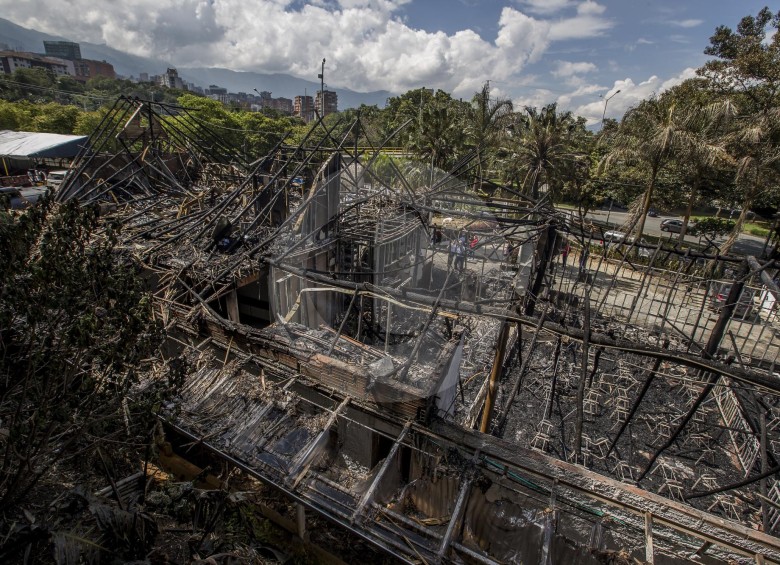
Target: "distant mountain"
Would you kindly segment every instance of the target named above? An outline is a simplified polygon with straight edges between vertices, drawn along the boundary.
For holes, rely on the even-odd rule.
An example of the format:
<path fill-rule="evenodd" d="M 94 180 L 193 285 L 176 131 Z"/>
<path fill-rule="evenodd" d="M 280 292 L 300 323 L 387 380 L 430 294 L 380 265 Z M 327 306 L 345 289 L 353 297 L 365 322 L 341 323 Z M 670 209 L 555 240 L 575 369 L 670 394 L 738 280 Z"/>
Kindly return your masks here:
<path fill-rule="evenodd" d="M 212 84 L 227 88 L 229 92 L 240 92 L 253 93 L 255 88 L 259 91 L 270 91 L 274 97 L 292 98 L 305 93 L 314 96 L 321 85 L 317 82 L 304 80 L 285 74 L 267 74 L 252 72 L 239 72 L 221 68 L 192 68 L 178 67 L 179 74 L 185 80 L 205 88 Z M 82 57 L 90 59 L 103 60 L 112 64 L 119 75 L 139 77 L 140 73 L 160 74 L 173 65 L 165 61 L 128 54 L 105 45 L 86 42 L 80 42 Z M 43 41 L 71 40 L 64 37 L 52 35 L 22 27 L 8 20 L 0 18 L 0 43 L 5 43 L 12 49 L 20 51 L 44 52 Z M 384 106 L 386 99 L 393 94 L 386 91 L 362 93 L 343 88 L 328 87 L 338 93 L 338 109 L 356 108 L 362 104 Z"/>
<path fill-rule="evenodd" d="M 254 93 L 253 89 L 260 91 L 270 91 L 274 97 L 280 97 L 293 98 L 297 95 L 309 95 L 314 96 L 320 87 L 320 83 L 306 80 L 283 74 L 265 74 L 253 72 L 239 72 L 221 68 L 185 68 L 181 67 L 177 69 L 184 80 L 206 87 L 212 84 L 227 88 L 231 92 L 239 92 Z M 362 93 L 343 88 L 327 87 L 338 92 L 338 109 L 355 108 L 362 104 L 373 105 L 384 107 L 386 101 L 392 94 L 387 91 L 379 91 Z"/>

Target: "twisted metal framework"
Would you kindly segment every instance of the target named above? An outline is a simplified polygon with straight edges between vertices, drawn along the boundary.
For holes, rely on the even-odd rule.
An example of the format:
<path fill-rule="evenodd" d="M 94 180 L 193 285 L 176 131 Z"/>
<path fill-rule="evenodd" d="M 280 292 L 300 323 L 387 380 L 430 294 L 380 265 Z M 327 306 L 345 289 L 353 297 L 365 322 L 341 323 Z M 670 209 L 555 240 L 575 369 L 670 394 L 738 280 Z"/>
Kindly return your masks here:
<path fill-rule="evenodd" d="M 768 534 L 780 523 L 780 488 L 772 480 L 780 437 L 780 385 L 773 372 L 780 346 L 775 337 L 773 300 L 780 292 L 767 273 L 775 264 L 752 262 L 730 280 L 723 305 L 712 298 L 726 287 L 704 274 L 744 263 L 744 258 L 711 256 L 677 248 L 669 242 L 602 245 L 604 227 L 497 185 L 491 195 L 476 196 L 469 180 L 478 150 L 466 156 L 448 173 L 383 154 L 404 126 L 383 141 L 366 140 L 360 117 L 350 124 L 315 122 L 299 146 L 287 146 L 283 136 L 268 154 L 251 161 L 189 109 L 123 98 L 106 114 L 57 196 L 99 206 L 122 222 L 122 242 L 152 274 L 162 317 L 181 353 L 193 366 L 178 407 L 161 416 L 171 430 L 204 443 L 214 454 L 281 490 L 295 500 L 407 561 L 575 560 L 594 562 L 611 554 L 653 552 L 679 559 L 702 554 L 717 562 L 761 555 L 780 563 L 780 542 Z M 752 314 L 737 307 L 745 288 L 751 288 Z M 472 430 L 481 418 L 488 436 Z"/>

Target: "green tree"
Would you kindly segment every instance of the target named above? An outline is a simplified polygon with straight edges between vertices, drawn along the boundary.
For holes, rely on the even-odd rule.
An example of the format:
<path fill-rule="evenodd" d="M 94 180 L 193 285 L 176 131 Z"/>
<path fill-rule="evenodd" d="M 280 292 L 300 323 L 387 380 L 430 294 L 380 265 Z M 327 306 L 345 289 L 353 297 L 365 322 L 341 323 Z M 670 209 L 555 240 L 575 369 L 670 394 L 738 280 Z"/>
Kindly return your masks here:
<path fill-rule="evenodd" d="M 287 133 L 293 129 L 295 122 L 292 118 L 284 117 L 270 117 L 258 112 L 240 112 L 236 117 L 244 132 L 244 137 L 248 154 L 257 157 L 267 154 Z"/>
<path fill-rule="evenodd" d="M 708 83 L 710 88 L 722 95 L 733 99 L 740 110 L 734 130 L 729 139 L 730 151 L 738 163 L 736 181 L 742 192 L 741 200 L 742 208 L 732 233 L 721 249 L 726 254 L 733 245 L 746 221 L 749 210 L 761 196 L 763 206 L 769 203 L 768 188 L 777 188 L 778 144 L 780 133 L 780 97 L 780 12 L 773 14 L 766 6 L 755 15 L 742 18 L 735 32 L 726 26 L 718 27 L 705 50 L 706 54 L 715 57 L 697 71 Z M 767 39 L 767 28 L 772 30 L 771 38 Z"/>
<path fill-rule="evenodd" d="M 688 187 L 686 210 L 679 238 L 683 242 L 694 206 L 700 196 L 705 181 L 716 176 L 719 167 L 729 163 L 731 159 L 726 146 L 725 138 L 731 123 L 735 116 L 735 108 L 728 98 L 715 99 L 712 93 L 703 88 L 704 84 L 701 80 L 690 80 L 664 93 L 662 97 L 670 100 L 674 106 L 673 116 L 677 130 L 675 149 L 671 156 L 681 182 L 672 189 L 678 194 L 682 186 Z"/>
<path fill-rule="evenodd" d="M 671 99 L 654 96 L 626 112 L 616 133 L 607 139 L 609 151 L 601 164 L 602 170 L 615 166 L 638 166 L 644 174 L 645 186 L 640 203 L 628 225 L 628 231 L 632 233 L 636 227 L 637 240 L 643 235 L 646 216 L 651 204 L 660 172 L 668 163 L 675 148 L 680 144 L 682 114 Z"/>
<path fill-rule="evenodd" d="M 28 129 L 31 118 L 30 113 L 24 109 L 23 105 L 3 100 L 0 100 L 0 129 L 5 129 L 17 131 L 22 131 Z"/>
<path fill-rule="evenodd" d="M 513 108 L 510 100 L 501 98 L 491 100 L 489 84 L 486 82 L 481 91 L 475 94 L 465 116 L 464 132 L 469 146 L 475 148 L 478 152 L 476 177 L 480 185 L 486 169 L 489 169 L 495 157 L 495 153 L 501 146 L 506 135 L 506 129 L 510 122 Z"/>
<path fill-rule="evenodd" d="M 577 125 L 570 111 L 559 112 L 556 103 L 551 103 L 539 110 L 527 106 L 522 113 L 515 114 L 515 121 L 510 127 L 511 132 L 505 151 L 505 158 L 508 164 L 504 171 L 508 177 L 519 181 L 524 191 L 537 200 L 542 185 L 546 185 L 549 192 L 554 193 L 562 187 L 566 171 L 572 167 L 574 161 L 580 157 L 573 142 L 572 135 Z"/>
<path fill-rule="evenodd" d="M 243 131 L 242 124 L 238 113 L 232 113 L 219 101 L 190 94 L 184 94 L 178 98 L 178 104 L 187 109 L 187 115 L 182 120 L 194 122 L 190 124 L 197 130 L 199 126 L 204 125 L 212 130 L 227 146 L 238 149 L 243 147 Z"/>
<path fill-rule="evenodd" d="M 63 105 L 53 103 L 42 105 L 37 107 L 37 114 L 32 121 L 31 128 L 33 131 L 63 134 L 72 134 L 76 126 L 79 117 L 82 112 L 78 107 Z"/>

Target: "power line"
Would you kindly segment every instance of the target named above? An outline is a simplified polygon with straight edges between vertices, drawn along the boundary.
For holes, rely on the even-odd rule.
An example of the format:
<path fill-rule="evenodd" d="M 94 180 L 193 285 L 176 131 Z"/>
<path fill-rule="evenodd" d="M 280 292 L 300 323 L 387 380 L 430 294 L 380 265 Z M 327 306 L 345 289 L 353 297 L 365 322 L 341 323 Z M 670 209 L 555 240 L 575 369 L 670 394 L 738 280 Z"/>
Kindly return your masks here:
<path fill-rule="evenodd" d="M 107 101 L 113 100 L 113 97 L 107 97 L 83 93 L 60 90 L 53 87 L 46 87 L 24 83 L 7 79 L 3 79 L 0 84 L 11 84 L 30 89 L 69 95 L 72 96 L 81 96 Z"/>

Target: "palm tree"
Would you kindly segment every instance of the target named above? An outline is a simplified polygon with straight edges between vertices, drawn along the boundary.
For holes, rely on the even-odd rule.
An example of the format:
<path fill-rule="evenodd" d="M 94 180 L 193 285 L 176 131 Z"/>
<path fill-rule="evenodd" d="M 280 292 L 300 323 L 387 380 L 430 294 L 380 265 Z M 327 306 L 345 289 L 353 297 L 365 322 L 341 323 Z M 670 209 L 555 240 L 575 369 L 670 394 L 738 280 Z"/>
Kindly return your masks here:
<path fill-rule="evenodd" d="M 641 203 L 634 215 L 629 221 L 627 230 L 630 234 L 636 226 L 637 241 L 642 236 L 647 213 L 650 207 L 659 173 L 668 162 L 680 134 L 681 116 L 675 104 L 668 97 L 660 98 L 655 96 L 644 101 L 627 112 L 614 136 L 608 139 L 610 150 L 600 164 L 600 169 L 606 169 L 618 163 L 630 165 L 635 164 L 643 166 L 647 172 L 647 183 L 643 193 Z"/>
<path fill-rule="evenodd" d="M 719 251 L 723 254 L 727 254 L 737 240 L 745 223 L 749 209 L 756 203 L 756 198 L 777 182 L 780 159 L 780 151 L 775 141 L 776 134 L 780 131 L 780 108 L 768 108 L 755 114 L 748 115 L 741 119 L 742 123 L 730 136 L 733 152 L 737 159 L 736 183 L 742 190 L 742 208 L 730 235 Z"/>
<path fill-rule="evenodd" d="M 735 108 L 729 99 L 710 104 L 703 110 L 695 103 L 680 108 L 679 129 L 674 156 L 689 172 L 687 176 L 691 188 L 679 240 L 684 241 L 693 208 L 708 172 L 720 163 L 732 162 L 726 147 L 725 139 L 722 134 L 735 114 Z"/>
<path fill-rule="evenodd" d="M 524 190 L 536 200 L 539 196 L 539 189 L 545 183 L 550 190 L 559 184 L 566 168 L 576 160 L 579 155 L 572 145 L 572 133 L 577 126 L 570 112 L 558 112 L 556 103 L 550 103 L 539 111 L 532 107 L 526 107 L 523 114 L 516 114 L 515 122 L 511 128 L 511 135 L 507 149 L 508 167 L 509 173 L 516 176 L 523 175 L 522 183 Z"/>
<path fill-rule="evenodd" d="M 481 91 L 475 94 L 468 109 L 464 131 L 467 139 L 467 143 L 479 151 L 477 166 L 477 180 L 480 187 L 485 170 L 489 165 L 494 152 L 499 148 L 505 136 L 505 132 L 511 118 L 513 109 L 511 100 L 500 98 L 491 101 L 489 82 L 486 82 Z"/>
<path fill-rule="evenodd" d="M 439 91 L 416 110 L 417 117 L 409 133 L 407 147 L 417 155 L 419 159 L 430 163 L 434 167 L 447 170 L 452 164 L 460 151 L 462 144 L 462 124 L 456 103 L 450 96 L 442 91 Z"/>

